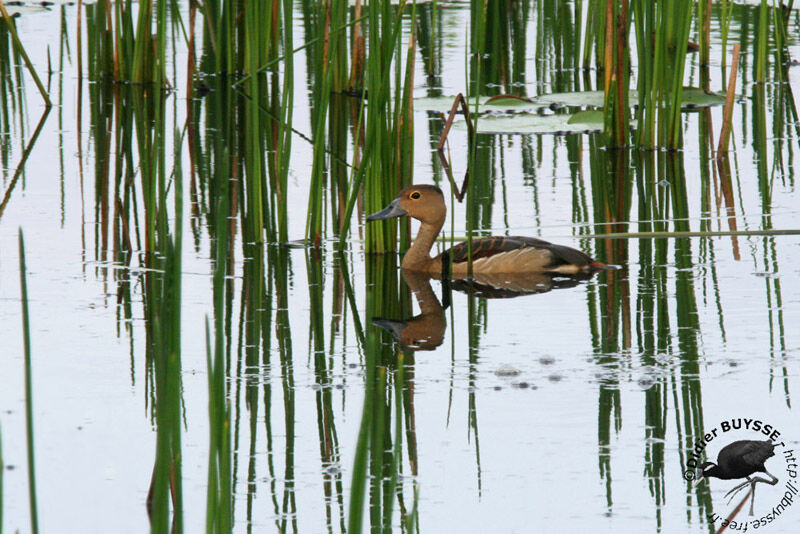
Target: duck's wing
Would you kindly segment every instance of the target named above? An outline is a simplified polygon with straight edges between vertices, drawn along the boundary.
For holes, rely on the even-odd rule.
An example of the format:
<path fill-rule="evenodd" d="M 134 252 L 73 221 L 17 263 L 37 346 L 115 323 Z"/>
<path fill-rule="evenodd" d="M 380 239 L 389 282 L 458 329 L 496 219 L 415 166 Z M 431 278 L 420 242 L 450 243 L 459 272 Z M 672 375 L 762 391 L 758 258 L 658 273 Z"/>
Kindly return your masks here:
<path fill-rule="evenodd" d="M 536 238 L 520 236 L 494 236 L 472 240 L 472 254 L 473 262 L 501 254 L 517 252 L 523 249 L 530 249 L 540 251 L 547 256 L 547 269 L 552 269 L 562 265 L 574 265 L 582 268 L 594 263 L 591 257 L 580 251 L 566 246 L 558 245 Z M 468 261 L 468 242 L 462 242 L 443 254 L 443 269 L 447 268 L 447 261 L 452 262 L 453 265 Z"/>

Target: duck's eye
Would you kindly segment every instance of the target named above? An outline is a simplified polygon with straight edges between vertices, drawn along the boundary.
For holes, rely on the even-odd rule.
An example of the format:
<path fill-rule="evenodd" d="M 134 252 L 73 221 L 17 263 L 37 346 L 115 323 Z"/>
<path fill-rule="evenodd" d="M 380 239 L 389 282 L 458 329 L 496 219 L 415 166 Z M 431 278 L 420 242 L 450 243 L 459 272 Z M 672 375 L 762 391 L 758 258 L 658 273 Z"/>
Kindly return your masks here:
<path fill-rule="evenodd" d="M 421 196 L 421 194 L 417 191 L 413 191 L 409 196 L 411 199 L 416 200 L 420 198 Z"/>

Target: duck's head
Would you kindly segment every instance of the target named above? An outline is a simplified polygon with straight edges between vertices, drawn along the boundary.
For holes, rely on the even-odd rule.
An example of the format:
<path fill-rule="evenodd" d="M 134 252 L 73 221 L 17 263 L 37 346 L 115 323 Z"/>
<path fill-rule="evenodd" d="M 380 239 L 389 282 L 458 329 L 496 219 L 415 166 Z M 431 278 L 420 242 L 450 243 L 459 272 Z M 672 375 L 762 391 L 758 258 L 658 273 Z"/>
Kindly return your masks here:
<path fill-rule="evenodd" d="M 372 323 L 391 333 L 397 342 L 403 346 L 415 351 L 432 351 L 443 343 L 446 326 L 443 313 L 437 314 L 421 314 L 407 321 L 393 320 L 378 318 L 373 318 Z"/>
<path fill-rule="evenodd" d="M 408 215 L 422 222 L 436 225 L 443 225 L 446 214 L 446 206 L 441 188 L 431 185 L 412 185 L 401 190 L 398 195 L 386 208 L 367 217 L 367 221 L 381 220 Z"/>

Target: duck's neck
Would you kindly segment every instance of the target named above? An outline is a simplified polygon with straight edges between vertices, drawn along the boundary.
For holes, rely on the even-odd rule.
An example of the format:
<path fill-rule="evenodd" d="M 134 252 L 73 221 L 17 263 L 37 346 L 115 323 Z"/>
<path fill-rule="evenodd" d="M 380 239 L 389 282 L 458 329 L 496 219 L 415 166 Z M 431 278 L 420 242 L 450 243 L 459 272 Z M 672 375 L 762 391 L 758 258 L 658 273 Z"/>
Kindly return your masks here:
<path fill-rule="evenodd" d="M 420 308 L 421 315 L 440 314 L 443 310 L 442 305 L 432 288 L 430 283 L 431 277 L 428 273 L 403 269 L 403 277 L 410 290 L 414 295 Z"/>
<path fill-rule="evenodd" d="M 404 269 L 415 271 L 430 271 L 434 260 L 430 255 L 430 251 L 443 225 L 444 221 L 433 223 L 423 222 L 413 243 L 404 256 L 401 264 Z"/>

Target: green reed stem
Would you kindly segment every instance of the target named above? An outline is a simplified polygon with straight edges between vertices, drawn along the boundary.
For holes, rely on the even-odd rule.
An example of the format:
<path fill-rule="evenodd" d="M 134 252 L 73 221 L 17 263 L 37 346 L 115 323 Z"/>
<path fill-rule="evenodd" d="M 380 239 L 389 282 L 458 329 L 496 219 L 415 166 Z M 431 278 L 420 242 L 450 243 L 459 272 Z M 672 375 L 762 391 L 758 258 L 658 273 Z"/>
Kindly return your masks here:
<path fill-rule="evenodd" d="M 607 22 L 605 40 L 605 50 L 604 117 L 606 145 L 610 147 L 622 147 L 628 144 L 629 116 L 629 78 L 628 74 L 629 54 L 628 48 L 629 36 L 629 23 L 630 19 L 627 0 L 623 0 L 619 6 L 615 0 L 607 0 L 606 18 Z"/>
<path fill-rule="evenodd" d="M 698 0 L 698 28 L 700 52 L 700 67 L 706 67 L 709 65 L 710 49 L 710 28 L 711 16 L 712 0 Z"/>
<path fill-rule="evenodd" d="M 297 53 L 321 41 L 324 37 L 320 36 L 309 40 L 304 44 L 293 49 L 289 52 L 274 58 L 259 67 L 253 72 L 246 75 L 234 83 L 233 87 L 241 85 L 256 75 L 264 72 L 282 61 L 287 61 Z M 333 29 L 330 34 L 332 36 L 366 19 L 368 15 L 364 15 Z M 290 0 L 283 0 L 284 4 L 284 13 L 291 17 L 292 10 Z M 287 39 L 287 44 L 291 45 L 291 32 L 287 32 L 285 39 Z M 288 27 L 284 22 L 284 27 Z"/>
<path fill-rule="evenodd" d="M 677 150 L 681 145 L 681 109 L 682 87 L 686 61 L 686 51 L 692 19 L 693 3 L 680 0 L 666 0 L 656 3 L 645 0 L 631 0 L 636 35 L 639 72 L 638 80 L 639 106 L 636 113 L 637 123 L 636 145 L 643 148 L 664 147 Z"/>
<path fill-rule="evenodd" d="M 232 507 L 233 503 L 230 460 L 231 453 L 230 432 L 230 406 L 226 394 L 226 361 L 224 349 L 219 351 L 220 342 L 213 343 L 217 350 L 212 351 L 208 318 L 206 318 L 206 334 L 209 404 L 209 447 L 206 518 L 206 530 L 208 534 L 230 532 L 232 525 Z M 218 328 L 214 336 L 224 336 L 224 331 Z"/>
<path fill-rule="evenodd" d="M 25 168 L 25 163 L 30 155 L 41 132 L 51 109 L 50 107 L 46 107 L 38 123 L 36 128 L 26 146 L 19 162 L 0 203 L 0 221 L 6 208 L 17 183 L 22 175 Z"/>
<path fill-rule="evenodd" d="M 401 353 L 396 357 L 395 388 L 395 437 L 392 458 L 391 470 L 388 483 L 386 486 L 384 515 L 383 522 L 384 528 L 391 528 L 391 519 L 393 511 L 393 506 L 394 498 L 397 492 L 397 484 L 398 474 L 402 457 L 402 443 L 403 401 L 406 386 L 405 375 L 405 355 Z"/>
<path fill-rule="evenodd" d="M 369 96 L 367 111 L 363 165 L 365 169 L 364 194 L 364 206 L 368 214 L 381 209 L 394 197 L 403 185 L 401 175 L 398 171 L 403 154 L 398 154 L 398 133 L 403 129 L 396 111 L 402 108 L 402 91 L 398 84 L 401 59 L 394 56 L 399 51 L 402 25 L 402 16 L 407 3 L 403 0 L 394 8 L 389 0 L 384 0 L 369 7 L 368 53 L 365 82 Z M 382 224 L 371 224 L 366 226 L 365 251 L 370 252 L 385 252 L 396 248 L 397 222 L 390 221 Z M 395 97 L 392 99 L 392 70 L 393 62 L 396 69 L 395 74 Z"/>
<path fill-rule="evenodd" d="M 370 354 L 374 354 L 376 347 L 373 341 L 377 338 L 377 333 L 370 333 L 367 338 L 366 352 L 367 356 L 367 386 L 365 390 L 365 399 L 361 422 L 355 448 L 355 453 L 353 465 L 349 508 L 348 527 L 347 531 L 352 534 L 356 534 L 362 531 L 364 505 L 366 492 L 367 476 L 367 467 L 369 458 L 370 422 L 372 418 L 373 406 L 372 398 L 374 394 L 374 371 L 370 369 Z"/>
<path fill-rule="evenodd" d="M 29 314 L 24 239 L 21 227 L 19 233 L 19 255 L 21 298 L 25 369 L 25 404 L 28 471 L 29 500 L 30 504 L 31 532 L 35 534 L 39 533 L 36 488 L 33 416 L 33 396 Z"/>
<path fill-rule="evenodd" d="M 766 79 L 767 52 L 769 20 L 767 0 L 761 0 L 758 18 L 757 49 L 756 52 L 756 70 L 755 81 L 758 83 L 764 83 Z"/>
<path fill-rule="evenodd" d="M 727 49 L 727 44 L 730 28 L 730 24 L 733 7 L 733 0 L 720 0 L 720 20 L 721 48 L 724 52 L 721 56 L 722 82 L 722 88 L 724 91 L 725 84 L 727 61 L 727 56 L 725 52 Z"/>
<path fill-rule="evenodd" d="M 277 154 L 276 161 L 278 168 L 276 173 L 278 209 L 278 219 L 280 223 L 278 234 L 279 242 L 284 243 L 288 240 L 288 218 L 287 207 L 288 203 L 286 199 L 292 142 L 292 118 L 294 106 L 294 62 L 293 55 L 289 54 L 284 63 L 283 74 L 283 81 L 280 110 L 282 120 L 277 121 L 276 133 L 277 141 L 275 149 Z M 283 13 L 284 40 L 283 47 L 290 50 L 293 44 L 292 31 L 287 30 L 293 28 L 293 13 L 292 0 L 284 0 L 282 5 Z M 273 47 L 276 54 L 277 54 L 277 47 Z"/>
<path fill-rule="evenodd" d="M 38 90 L 45 102 L 45 106 L 49 109 L 52 105 L 51 100 L 40 79 L 21 42 L 16 31 L 16 28 L 5 7 L 3 0 L 0 0 L 0 9 L 17 52 L 21 55 L 28 70 L 33 78 Z"/>

